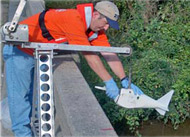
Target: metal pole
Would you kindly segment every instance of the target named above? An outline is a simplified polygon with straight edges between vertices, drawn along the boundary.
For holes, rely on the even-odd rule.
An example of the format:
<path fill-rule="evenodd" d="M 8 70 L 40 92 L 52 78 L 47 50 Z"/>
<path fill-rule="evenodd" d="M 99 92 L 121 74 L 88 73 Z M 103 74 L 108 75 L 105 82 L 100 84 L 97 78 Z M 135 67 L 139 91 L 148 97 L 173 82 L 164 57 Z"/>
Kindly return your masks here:
<path fill-rule="evenodd" d="M 20 0 L 20 2 L 15 13 L 10 26 L 8 29 L 10 29 L 8 30 L 12 32 L 15 31 L 17 25 L 23 10 L 25 6 L 27 0 Z"/>
<path fill-rule="evenodd" d="M 30 42 L 32 43 L 26 42 L 28 43 L 23 43 L 22 46 L 24 48 L 31 48 L 39 50 L 53 50 L 55 49 L 60 50 L 77 51 L 81 51 L 98 52 L 107 52 L 118 53 L 122 53 L 127 55 L 131 55 L 132 54 L 132 50 L 131 47 L 127 46 L 129 47 L 113 47 L 97 46 L 81 45 L 73 45 L 52 43 L 40 43 Z"/>
<path fill-rule="evenodd" d="M 42 137 L 48 136 L 49 137 L 55 137 L 54 128 L 54 111 L 53 92 L 53 83 L 52 66 L 53 50 L 47 51 L 42 51 L 36 50 L 37 68 L 37 72 L 38 94 L 38 101 L 39 107 L 38 105 L 39 119 L 39 136 Z"/>

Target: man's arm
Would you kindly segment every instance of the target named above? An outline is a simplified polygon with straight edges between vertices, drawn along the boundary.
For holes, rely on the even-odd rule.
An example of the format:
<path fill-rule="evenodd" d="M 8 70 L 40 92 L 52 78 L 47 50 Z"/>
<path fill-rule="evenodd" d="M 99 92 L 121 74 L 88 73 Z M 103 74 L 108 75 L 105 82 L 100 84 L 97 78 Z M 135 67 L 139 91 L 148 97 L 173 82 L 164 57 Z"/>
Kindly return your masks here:
<path fill-rule="evenodd" d="M 121 62 L 117 55 L 118 54 L 112 53 L 108 53 L 104 52 L 103 54 L 103 52 L 101 53 L 104 58 L 105 58 L 113 72 L 121 79 L 125 77 L 125 74 L 122 63 Z M 98 38 L 92 41 L 91 44 L 91 45 L 96 46 L 96 45 L 101 46 L 101 45 L 104 46 L 110 47 L 110 45 L 108 41 L 107 37 L 105 33 L 105 31 L 100 31 L 98 34 Z"/>
<path fill-rule="evenodd" d="M 88 63 L 88 64 L 91 68 L 103 81 L 107 81 L 111 79 L 112 78 L 111 76 L 105 68 L 100 58 L 97 54 L 90 52 L 83 52 L 83 54 Z"/>
<path fill-rule="evenodd" d="M 104 81 L 106 89 L 106 95 L 112 99 L 115 99 L 119 94 L 119 88 L 117 86 L 116 82 L 114 80 L 105 68 L 100 58 L 97 54 L 90 52 L 83 52 L 83 54 L 89 65 L 96 74 Z M 108 62 L 108 63 L 114 72 L 115 73 L 117 74 L 120 79 L 124 77 L 125 76 L 123 68 L 121 63 L 119 59 L 116 54 L 106 54 L 105 57 Z M 112 56 L 107 56 L 110 55 Z"/>
<path fill-rule="evenodd" d="M 113 53 L 104 53 L 106 52 L 102 53 L 104 52 L 101 53 L 102 55 L 105 59 L 109 65 L 112 70 L 115 74 L 116 75 L 120 78 L 120 80 L 124 78 L 126 76 L 124 70 L 123 66 L 119 58 L 118 58 L 117 54 Z"/>

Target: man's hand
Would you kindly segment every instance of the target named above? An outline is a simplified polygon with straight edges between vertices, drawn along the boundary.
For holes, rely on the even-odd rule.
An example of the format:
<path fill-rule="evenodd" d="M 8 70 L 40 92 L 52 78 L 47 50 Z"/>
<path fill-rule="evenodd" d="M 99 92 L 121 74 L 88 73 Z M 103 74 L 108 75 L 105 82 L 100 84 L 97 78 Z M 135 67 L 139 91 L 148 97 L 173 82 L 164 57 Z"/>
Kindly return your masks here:
<path fill-rule="evenodd" d="M 118 89 L 117 85 L 113 79 L 114 78 L 109 79 L 111 80 L 105 81 L 104 82 L 106 86 L 106 92 L 107 96 L 111 98 L 111 99 L 115 99 L 119 94 L 119 87 Z"/>
<path fill-rule="evenodd" d="M 145 94 L 140 90 L 142 89 L 140 89 L 135 85 L 131 83 L 131 90 L 132 88 L 136 96 L 137 94 L 140 95 Z M 121 80 L 122 87 L 124 88 L 128 88 L 129 82 L 127 78 L 125 78 Z"/>

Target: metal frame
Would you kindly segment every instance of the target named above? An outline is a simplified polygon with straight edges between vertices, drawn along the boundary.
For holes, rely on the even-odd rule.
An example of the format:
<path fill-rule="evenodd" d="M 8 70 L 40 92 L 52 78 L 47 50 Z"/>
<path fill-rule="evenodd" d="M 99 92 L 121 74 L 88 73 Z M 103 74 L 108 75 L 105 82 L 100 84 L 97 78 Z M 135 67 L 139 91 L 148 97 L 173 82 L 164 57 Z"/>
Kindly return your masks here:
<path fill-rule="evenodd" d="M 38 99 L 38 107 L 39 127 L 39 136 L 42 137 L 46 136 L 53 137 L 55 136 L 54 119 L 54 106 L 53 93 L 54 95 L 53 86 L 53 78 L 52 67 L 53 51 L 56 50 L 61 50 L 80 51 L 101 52 L 124 53 L 131 56 L 132 50 L 130 47 L 122 47 L 124 48 L 116 47 L 107 47 L 89 46 L 75 45 L 48 43 L 35 43 L 31 42 L 33 43 L 23 43 L 22 46 L 24 48 L 31 48 L 35 49 L 35 55 L 37 63 L 37 79 Z"/>
<path fill-rule="evenodd" d="M 30 48 L 35 49 L 36 66 L 37 78 L 37 84 L 38 96 L 37 94 L 38 100 L 38 113 L 37 115 L 39 123 L 34 123 L 39 125 L 39 133 L 35 134 L 40 136 L 41 137 L 47 136 L 50 137 L 55 137 L 54 118 L 54 101 L 53 94 L 54 96 L 53 85 L 53 75 L 52 71 L 53 67 L 52 68 L 53 51 L 55 50 L 78 51 L 99 52 L 104 52 L 119 53 L 129 55 L 133 54 L 132 53 L 132 49 L 129 47 L 110 47 L 94 46 L 74 45 L 63 44 L 49 43 L 45 43 L 23 42 L 17 41 L 19 42 L 13 41 L 7 41 L 7 43 L 12 44 L 17 44 L 22 45 L 23 48 Z"/>

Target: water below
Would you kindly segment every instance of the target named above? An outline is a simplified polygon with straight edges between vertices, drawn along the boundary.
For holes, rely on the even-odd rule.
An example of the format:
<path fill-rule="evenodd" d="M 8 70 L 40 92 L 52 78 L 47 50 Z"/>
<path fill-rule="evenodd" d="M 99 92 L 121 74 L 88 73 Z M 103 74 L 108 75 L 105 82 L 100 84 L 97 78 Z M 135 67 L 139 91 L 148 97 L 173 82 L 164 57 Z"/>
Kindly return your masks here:
<path fill-rule="evenodd" d="M 188 136 L 190 137 L 190 119 L 187 119 L 184 123 L 179 126 L 178 129 L 174 130 L 171 124 L 168 124 L 164 125 L 164 124 L 160 122 L 155 120 L 156 121 L 151 121 L 143 122 L 142 126 L 139 129 L 140 134 L 143 136 Z M 128 132 L 130 131 L 128 130 L 124 131 L 119 135 L 122 136 L 132 136 L 132 134 Z"/>

